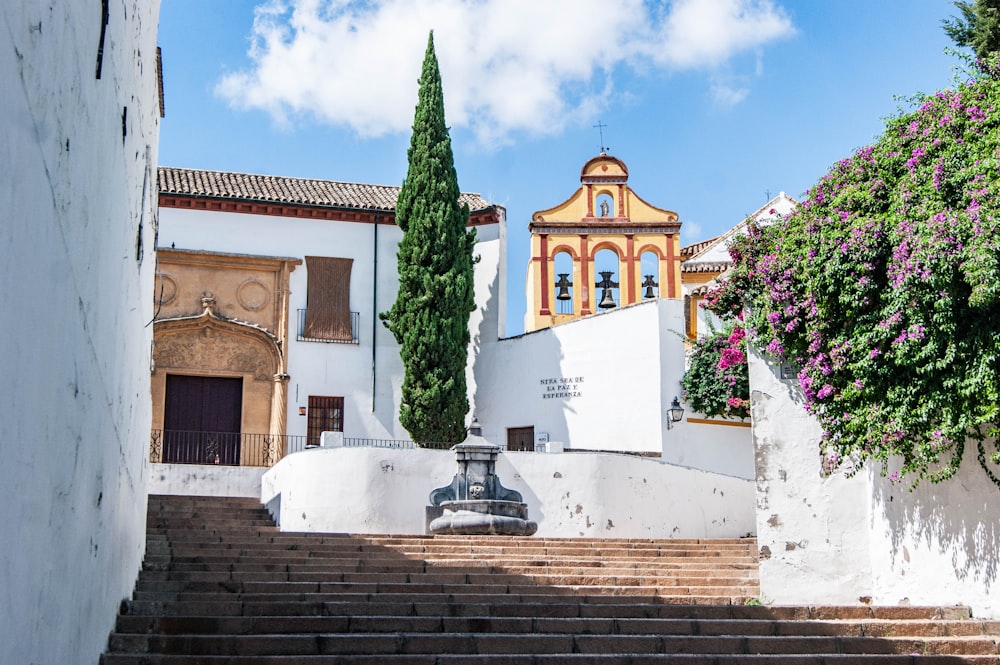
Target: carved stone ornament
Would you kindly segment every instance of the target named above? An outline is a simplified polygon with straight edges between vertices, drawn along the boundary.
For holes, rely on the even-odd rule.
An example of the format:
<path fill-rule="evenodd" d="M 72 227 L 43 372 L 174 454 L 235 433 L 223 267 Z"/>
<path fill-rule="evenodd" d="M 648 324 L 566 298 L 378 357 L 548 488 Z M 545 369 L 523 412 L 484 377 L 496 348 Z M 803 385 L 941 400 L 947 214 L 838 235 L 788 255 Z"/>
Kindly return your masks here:
<path fill-rule="evenodd" d="M 270 297 L 268 289 L 260 280 L 255 277 L 250 277 L 238 286 L 237 291 L 237 300 L 244 309 L 255 312 L 261 310 L 268 304 Z"/>

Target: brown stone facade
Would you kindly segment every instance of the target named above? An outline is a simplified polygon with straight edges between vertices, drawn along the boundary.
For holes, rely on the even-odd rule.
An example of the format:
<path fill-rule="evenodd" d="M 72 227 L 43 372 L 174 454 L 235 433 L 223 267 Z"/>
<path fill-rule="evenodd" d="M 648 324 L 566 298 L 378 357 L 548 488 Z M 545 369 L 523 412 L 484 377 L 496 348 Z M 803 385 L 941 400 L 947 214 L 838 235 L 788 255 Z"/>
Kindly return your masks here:
<path fill-rule="evenodd" d="M 241 433 L 284 435 L 286 422 L 287 342 L 289 331 L 289 275 L 302 262 L 297 258 L 252 256 L 209 252 L 160 249 L 154 290 L 153 365 L 151 384 L 154 430 L 164 430 L 167 375 L 180 375 L 242 379 Z M 245 459 L 243 464 L 259 464 L 258 460 Z"/>

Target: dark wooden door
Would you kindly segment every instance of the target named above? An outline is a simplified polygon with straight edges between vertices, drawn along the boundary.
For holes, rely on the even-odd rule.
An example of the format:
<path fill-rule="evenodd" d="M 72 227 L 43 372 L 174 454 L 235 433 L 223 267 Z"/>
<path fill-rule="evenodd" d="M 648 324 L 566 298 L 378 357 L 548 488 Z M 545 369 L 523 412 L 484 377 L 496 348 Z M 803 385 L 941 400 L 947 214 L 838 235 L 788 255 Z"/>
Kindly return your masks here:
<path fill-rule="evenodd" d="M 534 426 L 528 427 L 507 428 L 507 450 L 512 451 L 534 451 Z"/>
<path fill-rule="evenodd" d="M 242 378 L 204 377 L 200 376 L 168 375 L 166 381 L 164 416 L 164 439 L 163 462 L 173 463 L 240 465 L 240 436 L 242 412 Z"/>

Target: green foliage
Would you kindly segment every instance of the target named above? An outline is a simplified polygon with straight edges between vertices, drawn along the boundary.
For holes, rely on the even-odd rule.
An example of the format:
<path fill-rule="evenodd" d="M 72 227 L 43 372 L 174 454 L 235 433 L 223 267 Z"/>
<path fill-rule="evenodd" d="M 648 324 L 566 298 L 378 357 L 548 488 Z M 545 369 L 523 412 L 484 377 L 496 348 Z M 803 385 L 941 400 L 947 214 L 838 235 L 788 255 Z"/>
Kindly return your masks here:
<path fill-rule="evenodd" d="M 850 458 L 857 468 L 868 459 L 899 465 L 891 479 L 942 481 L 955 475 L 968 439 L 978 442 L 980 464 L 995 483 L 1000 452 L 987 452 L 985 439 L 996 435 L 1000 412 L 1000 99 L 1000 78 L 988 76 L 924 98 L 919 108 L 889 121 L 881 139 L 837 164 L 809 191 L 806 201 L 789 218 L 765 227 L 754 227 L 730 249 L 736 265 L 723 286 L 707 300 L 713 312 L 744 313 L 750 339 L 773 356 L 796 363 L 807 407 L 818 419 L 824 429 L 821 452 L 827 470 Z"/>
<path fill-rule="evenodd" d="M 734 417 L 744 419 L 749 418 L 749 389 L 748 366 L 745 352 L 746 346 L 742 327 L 729 325 L 725 330 L 712 333 L 697 340 L 689 356 L 689 366 L 681 382 L 685 399 L 694 410 L 710 416 Z"/>
<path fill-rule="evenodd" d="M 399 292 L 391 311 L 380 316 L 400 345 L 405 370 L 399 420 L 417 443 L 458 443 L 466 438 L 465 418 L 469 408 L 465 375 L 470 337 L 468 327 L 469 315 L 474 309 L 474 262 L 475 231 L 468 231 L 469 207 L 459 203 L 460 194 L 448 130 L 445 124 L 442 85 L 431 32 L 425 54 L 408 157 L 408 171 L 397 202 L 396 219 L 404 234 L 398 250 Z"/>
<path fill-rule="evenodd" d="M 954 4 L 962 16 L 943 20 L 944 31 L 958 46 L 970 48 L 981 61 L 988 61 L 992 55 L 1000 50 L 1000 0 L 975 0 L 971 1 L 957 0 Z"/>

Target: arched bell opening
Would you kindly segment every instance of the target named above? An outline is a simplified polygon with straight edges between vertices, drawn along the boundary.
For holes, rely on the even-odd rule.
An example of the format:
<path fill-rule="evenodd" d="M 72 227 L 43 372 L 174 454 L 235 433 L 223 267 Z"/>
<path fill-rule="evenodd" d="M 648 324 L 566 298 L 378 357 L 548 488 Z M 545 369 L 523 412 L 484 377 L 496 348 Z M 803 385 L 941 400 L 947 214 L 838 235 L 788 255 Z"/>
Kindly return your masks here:
<path fill-rule="evenodd" d="M 555 278 L 553 295 L 556 305 L 555 309 L 557 314 L 574 314 L 574 268 L 572 256 L 568 252 L 562 251 L 555 254 L 553 263 Z"/>
<path fill-rule="evenodd" d="M 640 261 L 640 276 L 642 281 L 640 282 L 641 296 L 642 300 L 654 299 L 660 297 L 660 260 L 658 254 L 652 251 L 646 251 L 641 254 Z"/>
<path fill-rule="evenodd" d="M 621 264 L 619 255 L 612 249 L 605 248 L 597 251 L 594 257 L 595 289 L 595 297 L 598 310 L 603 311 L 617 307 L 621 304 L 620 284 Z"/>

